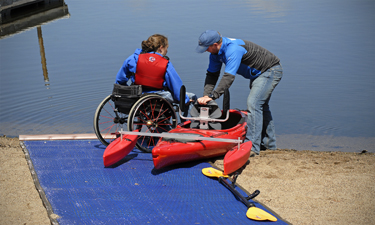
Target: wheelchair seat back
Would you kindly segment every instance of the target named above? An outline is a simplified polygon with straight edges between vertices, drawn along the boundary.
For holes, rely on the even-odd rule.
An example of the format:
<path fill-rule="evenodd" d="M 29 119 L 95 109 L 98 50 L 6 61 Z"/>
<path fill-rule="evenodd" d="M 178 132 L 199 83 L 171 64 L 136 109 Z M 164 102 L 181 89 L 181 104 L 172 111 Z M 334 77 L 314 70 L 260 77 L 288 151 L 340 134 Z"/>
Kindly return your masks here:
<path fill-rule="evenodd" d="M 114 84 L 114 86 L 111 98 L 114 103 L 115 103 L 115 107 L 118 111 L 122 113 L 129 114 L 130 111 L 134 103 L 141 97 L 142 93 L 142 86 L 140 85 L 134 85 L 128 86 L 116 84 Z"/>

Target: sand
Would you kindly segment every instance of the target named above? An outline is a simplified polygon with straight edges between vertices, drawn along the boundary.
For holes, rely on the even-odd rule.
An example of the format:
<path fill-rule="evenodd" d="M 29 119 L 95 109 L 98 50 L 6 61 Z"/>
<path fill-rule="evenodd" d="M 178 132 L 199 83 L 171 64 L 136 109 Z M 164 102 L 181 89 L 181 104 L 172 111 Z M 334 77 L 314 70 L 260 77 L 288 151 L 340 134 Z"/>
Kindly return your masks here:
<path fill-rule="evenodd" d="M 255 199 L 277 213 L 282 218 L 292 224 L 375 224 L 375 154 L 371 153 L 318 152 L 311 151 L 273 150 L 262 151 L 260 155 L 250 159 L 249 163 L 238 178 L 236 182 L 250 193 L 258 189 L 261 193 Z M 35 186 L 22 149 L 17 138 L 13 139 L 0 136 L 0 216 L 0 225 L 15 224 L 30 225 L 34 224 L 39 225 L 50 224 L 49 217 Z M 222 168 L 222 159 L 218 159 L 214 162 L 217 167 Z"/>

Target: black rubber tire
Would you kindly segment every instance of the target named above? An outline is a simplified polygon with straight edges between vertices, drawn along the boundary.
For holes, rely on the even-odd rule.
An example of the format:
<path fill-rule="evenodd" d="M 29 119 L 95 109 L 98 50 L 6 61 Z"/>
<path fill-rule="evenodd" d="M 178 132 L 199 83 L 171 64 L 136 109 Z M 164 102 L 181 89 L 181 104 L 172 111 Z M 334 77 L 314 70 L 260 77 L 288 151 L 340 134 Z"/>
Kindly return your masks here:
<path fill-rule="evenodd" d="M 109 95 L 100 103 L 96 110 L 94 117 L 94 130 L 96 135 L 103 145 L 107 146 L 120 135 L 119 133 L 122 127 L 124 131 L 127 130 L 127 126 L 128 114 L 126 114 L 119 112 L 115 109 L 115 105 L 111 98 L 111 95 Z"/>
<path fill-rule="evenodd" d="M 147 132 L 156 133 L 167 132 L 172 129 L 176 127 L 178 122 L 176 117 L 176 113 L 171 103 L 170 104 L 167 100 L 156 94 L 146 94 L 139 99 L 133 106 L 129 113 L 128 128 L 129 131 L 138 130 L 141 132 Z M 136 144 L 137 148 L 144 152 L 150 153 L 152 149 L 157 143 L 159 139 L 158 137 L 143 136 L 139 136 Z"/>

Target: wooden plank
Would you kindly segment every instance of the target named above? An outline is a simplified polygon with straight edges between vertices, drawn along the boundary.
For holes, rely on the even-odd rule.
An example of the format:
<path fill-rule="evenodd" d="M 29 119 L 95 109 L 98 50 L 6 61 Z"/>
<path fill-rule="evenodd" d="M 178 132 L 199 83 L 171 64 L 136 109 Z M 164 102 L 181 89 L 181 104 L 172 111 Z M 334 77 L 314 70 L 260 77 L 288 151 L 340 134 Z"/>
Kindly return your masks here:
<path fill-rule="evenodd" d="M 93 133 L 91 134 L 51 134 L 33 135 L 19 135 L 19 140 L 22 141 L 41 140 L 73 140 L 92 139 L 97 139 L 97 136 Z"/>

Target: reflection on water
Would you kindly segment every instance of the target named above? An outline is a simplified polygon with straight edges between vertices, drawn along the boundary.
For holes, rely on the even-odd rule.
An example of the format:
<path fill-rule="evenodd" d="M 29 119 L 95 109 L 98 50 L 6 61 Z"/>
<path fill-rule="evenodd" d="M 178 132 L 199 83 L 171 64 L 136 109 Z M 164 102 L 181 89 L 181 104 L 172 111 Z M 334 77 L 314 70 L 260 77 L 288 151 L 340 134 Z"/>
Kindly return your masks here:
<path fill-rule="evenodd" d="M 284 19 L 287 14 L 287 10 L 291 8 L 290 2 L 286 1 L 270 0 L 271 1 L 255 0 L 249 0 L 247 4 L 249 8 L 254 14 L 258 14 L 261 16 L 265 15 L 268 18 L 275 18 L 277 22 L 286 22 L 282 20 Z"/>
<path fill-rule="evenodd" d="M 45 86 L 49 87 L 49 80 L 44 46 L 42 32 L 42 25 L 43 25 L 62 18 L 69 18 L 68 8 L 64 1 L 65 0 L 50 0 L 46 1 L 34 0 L 23 1 L 17 0 L 12 1 L 1 1 L 1 11 L 0 22 L 1 26 L 0 31 L 0 39 L 11 37 L 11 36 L 29 29 L 37 28 L 37 33 L 40 51 L 41 61 Z"/>
<path fill-rule="evenodd" d="M 284 77 L 275 91 L 270 103 L 275 121 L 279 148 L 343 151 L 358 151 L 364 149 L 375 152 L 375 123 L 373 115 L 375 109 L 374 90 L 375 30 L 374 2 L 370 1 L 355 2 L 348 0 L 305 2 L 291 0 L 277 1 L 242 0 L 228 1 L 215 1 L 215 5 L 197 0 L 182 2 L 167 0 L 165 5 L 151 1 L 140 1 L 128 0 L 103 4 L 99 1 L 71 1 L 51 0 L 49 5 L 39 3 L 27 9 L 17 10 L 11 15 L 9 9 L 1 10 L 0 71 L 1 84 L 0 107 L 0 134 L 15 136 L 22 134 L 81 133 L 93 133 L 93 115 L 97 106 L 111 91 L 116 74 L 126 57 L 140 47 L 140 42 L 155 32 L 168 35 L 170 46 L 168 55 L 189 91 L 201 96 L 209 54 L 198 54 L 194 52 L 199 34 L 206 29 L 217 29 L 225 36 L 247 39 L 263 46 L 280 57 L 284 70 Z M 248 92 L 249 81 L 237 77 L 231 89 L 231 107 L 245 109 Z"/>
<path fill-rule="evenodd" d="M 49 86 L 49 81 L 47 67 L 45 52 L 43 41 L 42 32 L 41 26 L 38 26 L 37 28 L 39 44 L 40 49 L 41 61 L 43 71 L 44 81 L 46 84 L 46 86 Z"/>
<path fill-rule="evenodd" d="M 19 32 L 21 32 L 58 19 L 69 17 L 68 9 L 66 4 L 65 4 L 64 0 L 50 0 L 46 1 L 34 0 L 23 1 L 17 0 L 11 1 L 1 1 L 1 14 L 0 21 L 1 25 L 0 34 L 0 38 L 3 38 L 11 36 Z"/>

